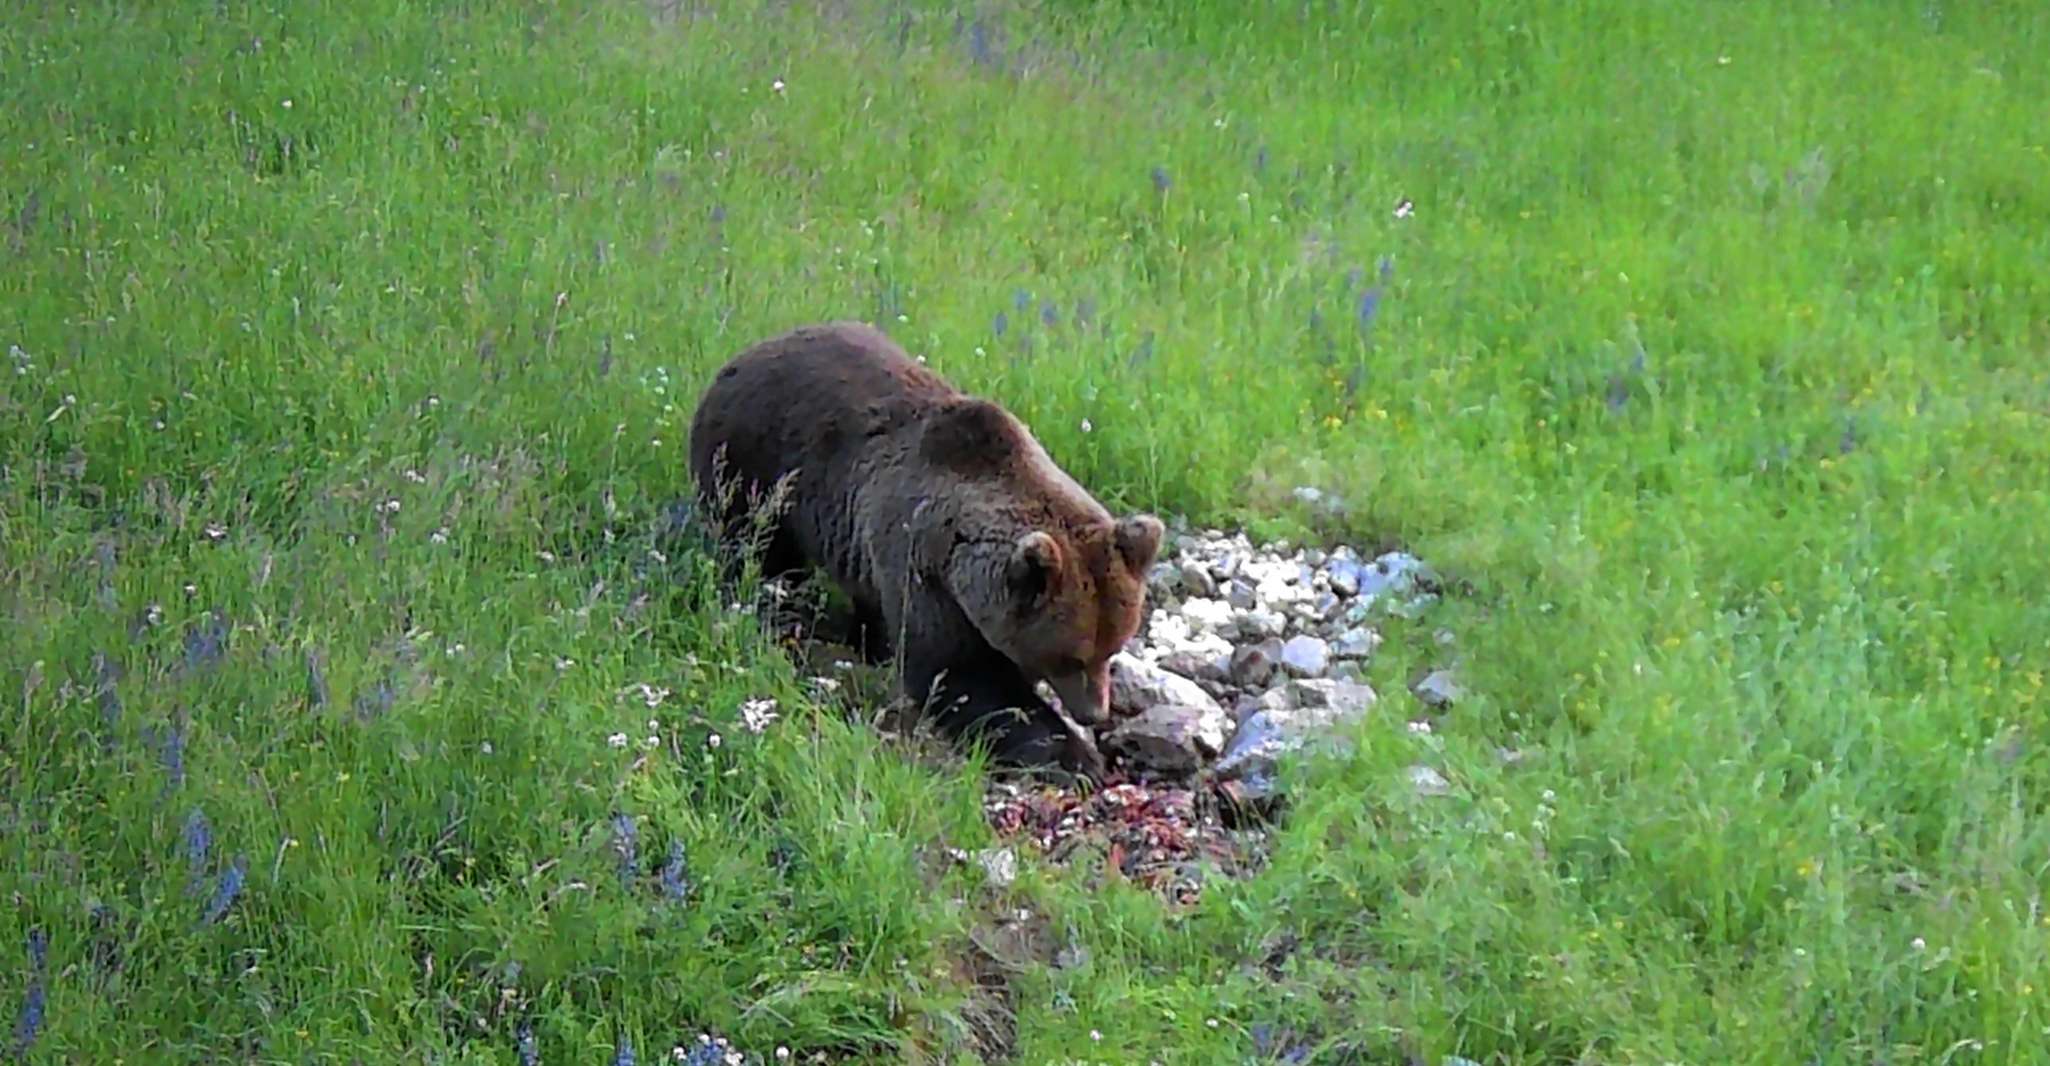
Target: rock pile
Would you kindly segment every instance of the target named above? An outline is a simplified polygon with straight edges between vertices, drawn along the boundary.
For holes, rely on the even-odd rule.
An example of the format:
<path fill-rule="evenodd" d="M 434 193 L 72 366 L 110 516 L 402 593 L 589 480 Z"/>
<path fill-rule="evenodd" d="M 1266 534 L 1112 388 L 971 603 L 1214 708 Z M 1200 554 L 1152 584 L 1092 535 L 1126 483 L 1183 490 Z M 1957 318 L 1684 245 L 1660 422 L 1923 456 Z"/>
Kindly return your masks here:
<path fill-rule="evenodd" d="M 1437 599 L 1437 582 L 1430 568 L 1408 553 L 1392 552 L 1367 560 L 1346 546 L 1327 552 L 1278 544 L 1255 547 L 1243 533 L 1180 532 L 1149 575 L 1149 618 L 1141 633 L 1112 662 L 1112 721 L 1097 739 L 1113 765 L 1141 778 L 1181 777 L 1207 770 L 1220 781 L 1237 782 L 1237 795 L 1258 799 L 1272 794 L 1274 762 L 1280 755 L 1362 716 L 1378 696 L 1363 679 L 1365 666 L 1382 640 L 1376 622 L 1388 613 L 1413 618 Z"/>

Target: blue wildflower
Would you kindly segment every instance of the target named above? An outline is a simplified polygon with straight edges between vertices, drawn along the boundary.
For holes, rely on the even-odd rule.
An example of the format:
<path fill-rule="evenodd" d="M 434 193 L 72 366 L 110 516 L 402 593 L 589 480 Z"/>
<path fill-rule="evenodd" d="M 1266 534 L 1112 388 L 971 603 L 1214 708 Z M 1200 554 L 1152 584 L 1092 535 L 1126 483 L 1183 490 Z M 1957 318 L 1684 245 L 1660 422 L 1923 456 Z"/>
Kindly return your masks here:
<path fill-rule="evenodd" d="M 189 869 L 190 884 L 196 888 L 202 881 L 212 842 L 210 826 L 202 810 L 194 807 L 185 821 L 182 833 L 182 850 Z"/>
<path fill-rule="evenodd" d="M 1382 290 L 1380 286 L 1375 286 L 1364 291 L 1359 299 L 1358 320 L 1362 331 L 1370 330 L 1382 298 Z"/>
<path fill-rule="evenodd" d="M 673 902 L 681 902 L 687 898 L 690 890 L 684 847 L 680 840 L 671 840 L 667 860 L 659 872 L 663 897 Z"/>
<path fill-rule="evenodd" d="M 208 925 L 216 924 L 223 918 L 239 896 L 243 886 L 247 870 L 247 857 L 237 853 L 228 869 L 224 871 L 203 916 L 202 923 Z"/>
<path fill-rule="evenodd" d="M 536 1038 L 530 1021 L 524 1019 L 518 1027 L 516 1035 L 517 1055 L 522 1066 L 540 1066 L 540 1059 Z"/>

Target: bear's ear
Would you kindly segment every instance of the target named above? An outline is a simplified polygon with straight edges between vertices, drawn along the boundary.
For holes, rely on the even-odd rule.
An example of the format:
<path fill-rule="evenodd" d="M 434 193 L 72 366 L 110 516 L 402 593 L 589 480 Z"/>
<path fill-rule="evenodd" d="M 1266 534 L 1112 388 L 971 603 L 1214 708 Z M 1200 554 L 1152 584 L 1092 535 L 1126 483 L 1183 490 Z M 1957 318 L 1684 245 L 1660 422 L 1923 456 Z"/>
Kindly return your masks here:
<path fill-rule="evenodd" d="M 1052 589 L 1060 564 L 1060 548 L 1058 542 L 1048 533 L 1036 530 L 1018 537 L 1006 569 L 1006 580 L 1014 596 L 1022 603 L 1033 603 Z"/>
<path fill-rule="evenodd" d="M 1115 544 L 1120 555 L 1133 571 L 1143 571 L 1154 561 L 1164 535 L 1164 527 L 1157 517 L 1146 514 L 1136 514 L 1119 521 L 1115 531 Z"/>

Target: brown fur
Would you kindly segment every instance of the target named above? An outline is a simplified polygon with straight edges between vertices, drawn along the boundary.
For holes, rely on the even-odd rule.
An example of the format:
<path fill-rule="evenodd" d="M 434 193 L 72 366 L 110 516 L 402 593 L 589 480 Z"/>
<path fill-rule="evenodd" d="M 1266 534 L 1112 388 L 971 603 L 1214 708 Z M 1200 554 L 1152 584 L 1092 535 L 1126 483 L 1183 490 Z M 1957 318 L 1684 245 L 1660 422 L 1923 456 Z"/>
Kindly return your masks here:
<path fill-rule="evenodd" d="M 701 501 L 730 529 L 745 524 L 750 506 L 787 478 L 787 505 L 772 522 L 762 564 L 769 574 L 814 567 L 824 570 L 852 600 L 861 621 L 895 651 L 906 694 L 927 704 L 944 730 L 958 737 L 988 736 L 1000 761 L 1100 774 L 1100 757 L 1032 691 L 1035 680 L 1048 680 L 1079 719 L 1097 723 L 1107 711 L 1107 662 L 1135 632 L 1142 615 L 1145 573 L 1163 536 L 1159 520 L 1143 514 L 1117 519 L 1053 462 L 1021 422 L 992 402 L 966 395 L 911 358 L 882 332 L 861 323 L 837 322 L 800 328 L 755 345 L 722 367 L 700 401 L 691 430 L 690 463 Z"/>

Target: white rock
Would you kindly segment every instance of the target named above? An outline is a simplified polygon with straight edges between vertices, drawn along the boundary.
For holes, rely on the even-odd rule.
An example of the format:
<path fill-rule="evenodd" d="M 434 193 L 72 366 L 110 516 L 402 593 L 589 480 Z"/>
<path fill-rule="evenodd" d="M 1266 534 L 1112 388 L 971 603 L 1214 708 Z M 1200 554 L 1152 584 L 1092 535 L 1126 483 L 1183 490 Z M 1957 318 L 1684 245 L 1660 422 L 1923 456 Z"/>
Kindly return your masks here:
<path fill-rule="evenodd" d="M 1300 635 L 1290 638 L 1283 644 L 1279 657 L 1280 666 L 1295 678 L 1319 678 L 1327 672 L 1329 665 L 1329 650 L 1325 641 L 1313 636 Z"/>
<path fill-rule="evenodd" d="M 1382 638 L 1377 631 L 1363 627 L 1352 627 L 1339 634 L 1331 643 L 1331 652 L 1337 658 L 1343 660 L 1369 659 L 1381 644 Z"/>
<path fill-rule="evenodd" d="M 1177 568 L 1177 576 L 1180 584 L 1190 595 L 1210 598 L 1217 596 L 1217 585 L 1206 567 L 1194 562 L 1184 562 Z"/>
<path fill-rule="evenodd" d="M 1431 767 L 1419 764 L 1411 766 L 1407 772 L 1412 785 L 1418 794 L 1424 796 L 1440 796 L 1449 795 L 1452 791 L 1452 785 L 1438 771 Z"/>
<path fill-rule="evenodd" d="M 1001 887 L 1007 887 L 1015 881 L 1018 867 L 1015 853 L 1009 848 L 981 849 L 975 853 L 976 859 L 992 882 Z"/>
<path fill-rule="evenodd" d="M 1299 707 L 1314 708 L 1328 708 L 1341 713 L 1354 713 L 1362 711 L 1377 703 L 1378 695 L 1368 684 L 1332 679 L 1303 679 L 1292 681 L 1287 687 L 1291 698 Z"/>
<path fill-rule="evenodd" d="M 1461 698 L 1463 692 L 1451 670 L 1440 669 L 1431 672 L 1415 685 L 1412 691 L 1424 704 L 1434 707 L 1448 706 Z"/>
<path fill-rule="evenodd" d="M 1128 760 L 1158 771 L 1176 773 L 1194 771 L 1221 751 L 1232 726 L 1231 718 L 1212 701 L 1208 706 L 1160 704 L 1122 723 L 1101 738 L 1102 747 Z"/>
<path fill-rule="evenodd" d="M 1151 614 L 1147 624 L 1148 643 L 1156 650 L 1179 647 L 1187 643 L 1191 635 L 1191 626 L 1188 618 L 1182 614 L 1165 611 L 1156 611 Z"/>
<path fill-rule="evenodd" d="M 1234 610 L 1225 601 L 1204 597 L 1192 597 L 1182 605 L 1181 614 L 1186 619 L 1191 632 L 1214 631 L 1223 630 L 1231 624 Z"/>
<path fill-rule="evenodd" d="M 1196 681 L 1170 672 L 1157 665 L 1121 653 L 1110 660 L 1111 700 L 1113 715 L 1124 717 L 1140 715 L 1156 706 L 1178 705 L 1213 710 L 1222 718 L 1223 709 Z"/>
<path fill-rule="evenodd" d="M 1233 629 L 1242 640 L 1262 640 L 1282 637 L 1287 631 L 1286 619 L 1278 612 L 1264 607 L 1237 613 L 1233 619 Z"/>

